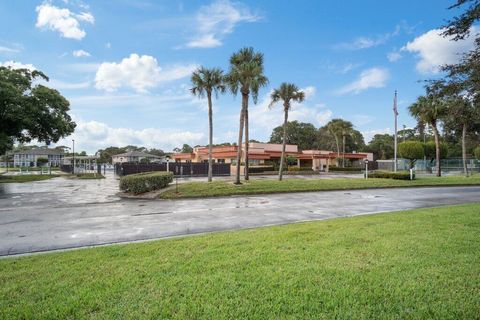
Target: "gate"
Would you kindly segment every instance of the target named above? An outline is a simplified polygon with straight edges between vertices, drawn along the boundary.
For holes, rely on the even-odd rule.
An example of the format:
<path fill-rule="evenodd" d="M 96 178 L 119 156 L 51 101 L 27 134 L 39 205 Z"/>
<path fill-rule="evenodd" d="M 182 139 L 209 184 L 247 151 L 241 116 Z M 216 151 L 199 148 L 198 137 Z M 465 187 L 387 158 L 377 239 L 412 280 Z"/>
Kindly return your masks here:
<path fill-rule="evenodd" d="M 171 172 L 176 176 L 208 176 L 208 163 L 180 163 L 174 162 L 168 164 L 168 171 Z M 146 172 L 161 171 L 167 171 L 167 163 L 157 164 L 129 163 L 117 163 L 115 166 L 115 172 L 119 175 L 127 175 Z M 212 166 L 212 172 L 213 176 L 226 176 L 230 175 L 230 164 L 218 163 L 214 163 Z"/>

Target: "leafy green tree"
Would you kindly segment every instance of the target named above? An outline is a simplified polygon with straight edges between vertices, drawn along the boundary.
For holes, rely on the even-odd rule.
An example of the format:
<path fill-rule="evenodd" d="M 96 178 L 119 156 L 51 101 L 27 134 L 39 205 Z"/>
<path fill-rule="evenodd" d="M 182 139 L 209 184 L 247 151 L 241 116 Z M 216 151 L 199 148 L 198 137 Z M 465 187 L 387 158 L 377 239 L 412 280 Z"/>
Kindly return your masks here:
<path fill-rule="evenodd" d="M 449 9 L 458 9 L 467 6 L 469 7 L 463 13 L 449 21 L 445 27 L 444 25 L 445 30 L 443 34 L 445 36 L 454 36 L 454 40 L 459 40 L 463 39 L 470 34 L 471 27 L 474 23 L 480 19 L 480 0 L 456 0 L 456 3 L 449 7 Z"/>
<path fill-rule="evenodd" d="M 165 152 L 163 150 L 159 149 L 151 148 L 153 149 L 148 150 L 148 152 L 147 153 L 158 156 L 165 156 Z"/>
<path fill-rule="evenodd" d="M 38 141 L 47 143 L 56 142 L 61 138 L 73 133 L 76 124 L 72 120 L 68 113 L 69 109 L 69 102 L 56 90 L 47 87 L 38 83 L 38 80 L 49 80 L 47 76 L 39 71 L 32 71 L 25 69 L 13 69 L 9 67 L 0 67 L 0 153 L 2 154 L 7 150 L 12 148 L 14 141 L 23 142 L 29 142 L 34 139 Z"/>
<path fill-rule="evenodd" d="M 288 121 L 286 128 L 287 129 L 286 142 L 288 144 L 296 144 L 300 150 L 308 150 L 315 149 L 316 138 L 317 130 L 314 125 L 310 123 L 306 123 L 295 121 Z M 272 143 L 282 143 L 283 139 L 283 125 L 274 128 L 271 134 L 269 142 Z"/>
<path fill-rule="evenodd" d="M 49 158 L 37 158 L 37 166 L 41 167 L 42 166 L 43 166 L 49 162 L 48 159 Z"/>
<path fill-rule="evenodd" d="M 480 160 L 480 146 L 479 146 L 475 148 L 474 151 L 474 155 L 477 160 Z"/>
<path fill-rule="evenodd" d="M 259 89 L 268 84 L 268 78 L 264 75 L 263 54 L 254 51 L 253 47 L 246 47 L 233 54 L 230 59 L 230 69 L 226 78 L 229 89 L 235 95 L 240 91 L 242 98 L 242 105 L 240 115 L 240 120 L 238 142 L 238 150 L 236 162 L 236 169 L 235 184 L 240 184 L 240 166 L 242 153 L 243 131 L 245 126 L 245 179 L 249 180 L 248 168 L 249 164 L 248 153 L 249 130 L 248 109 L 249 97 L 252 96 L 254 103 L 257 103 Z"/>
<path fill-rule="evenodd" d="M 426 158 L 430 160 L 431 164 L 436 158 L 436 143 L 433 141 L 429 141 L 424 144 L 425 156 Z M 444 159 L 447 157 L 448 153 L 448 146 L 446 143 L 442 142 L 440 144 L 440 159 Z"/>
<path fill-rule="evenodd" d="M 368 151 L 373 153 L 375 159 L 380 159 L 384 160 L 392 158 L 394 155 L 394 137 L 389 134 L 376 134 L 369 143 L 367 147 Z"/>
<path fill-rule="evenodd" d="M 299 89 L 295 84 L 289 83 L 282 83 L 279 88 L 274 90 L 271 94 L 271 102 L 269 107 L 273 107 L 277 102 L 283 101 L 284 117 L 283 129 L 282 146 L 282 151 L 280 163 L 279 176 L 279 181 L 282 180 L 284 160 L 285 158 L 285 149 L 286 145 L 287 133 L 288 113 L 291 107 L 291 102 L 294 101 L 300 103 L 304 101 L 305 97 L 304 92 Z"/>
<path fill-rule="evenodd" d="M 415 162 L 419 159 L 423 158 L 424 156 L 424 147 L 422 143 L 418 141 L 408 141 L 398 144 L 398 150 L 400 157 L 404 158 L 409 160 L 409 167 L 412 168 L 415 166 Z"/>
<path fill-rule="evenodd" d="M 444 101 L 436 96 L 432 94 L 427 94 L 427 96 L 422 96 L 418 97 L 416 102 L 409 106 L 409 111 L 412 116 L 417 119 L 417 122 L 424 123 L 428 123 L 432 129 L 434 136 L 436 147 L 437 173 L 436 174 L 439 178 L 441 175 L 440 152 L 440 136 L 438 128 L 438 124 L 445 115 L 446 113 L 446 106 Z"/>
<path fill-rule="evenodd" d="M 181 151 L 181 153 L 193 153 L 193 149 L 190 145 L 186 144 L 183 144 Z"/>
<path fill-rule="evenodd" d="M 208 182 L 212 182 L 212 155 L 213 133 L 213 117 L 212 94 L 213 92 L 218 98 L 218 93 L 225 93 L 225 88 L 223 72 L 221 69 L 217 68 L 208 69 L 208 68 L 201 67 L 192 73 L 191 81 L 193 86 L 191 92 L 199 97 L 203 97 L 207 96 L 208 104 L 209 132 L 209 142 L 208 175 Z"/>

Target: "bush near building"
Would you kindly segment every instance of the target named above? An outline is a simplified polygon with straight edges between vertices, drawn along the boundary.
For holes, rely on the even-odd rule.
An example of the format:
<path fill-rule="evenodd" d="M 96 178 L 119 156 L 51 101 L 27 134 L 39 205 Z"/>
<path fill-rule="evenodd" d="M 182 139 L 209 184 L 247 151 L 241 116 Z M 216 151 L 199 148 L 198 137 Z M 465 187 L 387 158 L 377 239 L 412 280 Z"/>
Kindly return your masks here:
<path fill-rule="evenodd" d="M 386 179 L 405 180 L 410 180 L 410 173 L 407 171 L 392 172 L 388 171 L 376 171 L 368 175 L 369 178 L 382 178 Z M 415 174 L 413 174 L 413 179 L 415 179 Z"/>
<path fill-rule="evenodd" d="M 120 189 L 123 191 L 138 194 L 161 189 L 167 187 L 173 180 L 173 173 L 169 172 L 145 172 L 147 173 L 142 173 L 125 176 L 120 179 Z"/>
<path fill-rule="evenodd" d="M 334 166 L 330 166 L 329 169 L 329 171 L 334 172 L 360 172 L 364 169 L 363 168 L 357 167 L 347 167 L 343 168 Z"/>

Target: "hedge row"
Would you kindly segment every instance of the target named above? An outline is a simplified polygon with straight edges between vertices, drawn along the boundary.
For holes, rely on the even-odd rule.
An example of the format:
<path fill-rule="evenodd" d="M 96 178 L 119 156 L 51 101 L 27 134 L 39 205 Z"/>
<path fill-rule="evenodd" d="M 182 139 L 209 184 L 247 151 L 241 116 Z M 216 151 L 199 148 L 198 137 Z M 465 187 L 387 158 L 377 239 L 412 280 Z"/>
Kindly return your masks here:
<path fill-rule="evenodd" d="M 387 179 L 406 180 L 410 180 L 410 175 L 409 171 L 390 172 L 388 171 L 374 171 L 376 172 L 369 173 L 368 176 L 370 178 L 383 178 Z M 415 173 L 413 173 L 413 179 L 415 179 Z"/>
<path fill-rule="evenodd" d="M 363 168 L 353 167 L 347 167 L 343 168 L 334 166 L 330 166 L 329 169 L 329 171 L 336 172 L 360 172 L 364 169 Z"/>
<path fill-rule="evenodd" d="M 275 171 L 275 170 L 274 166 L 249 166 L 249 173 L 262 173 L 268 171 Z"/>
<path fill-rule="evenodd" d="M 297 172 L 300 171 L 312 171 L 314 170 L 310 167 L 304 167 L 292 166 L 288 166 L 288 171 L 293 171 Z"/>
<path fill-rule="evenodd" d="M 138 194 L 161 189 L 167 187 L 169 183 L 173 182 L 173 172 L 145 172 L 147 173 L 142 173 L 125 176 L 120 179 L 120 189 L 123 191 Z"/>

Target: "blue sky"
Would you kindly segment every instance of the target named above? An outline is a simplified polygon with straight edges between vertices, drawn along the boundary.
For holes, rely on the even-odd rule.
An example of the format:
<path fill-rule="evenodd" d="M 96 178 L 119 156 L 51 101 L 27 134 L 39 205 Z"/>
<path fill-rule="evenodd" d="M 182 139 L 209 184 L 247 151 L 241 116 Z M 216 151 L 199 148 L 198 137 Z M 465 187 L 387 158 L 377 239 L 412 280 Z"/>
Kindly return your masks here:
<path fill-rule="evenodd" d="M 399 124 L 411 127 L 416 123 L 407 113 L 407 108 L 423 90 L 420 80 L 438 76 L 437 65 L 456 61 L 460 53 L 472 47 L 474 41 L 453 42 L 438 36 L 439 28 L 458 11 L 446 10 L 453 0 L 391 1 L 370 0 L 350 1 L 147 1 L 121 0 L 115 1 L 52 0 L 48 1 L 0 1 L 0 28 L 5 31 L 0 35 L 0 64 L 40 69 L 50 77 L 50 86 L 58 89 L 71 103 L 71 113 L 78 125 L 75 135 L 77 148 L 91 152 L 107 146 L 133 144 L 170 150 L 184 143 L 195 145 L 207 143 L 207 123 L 206 101 L 191 96 L 188 90 L 190 72 L 200 65 L 228 69 L 229 56 L 241 47 L 250 46 L 263 53 L 265 58 L 265 72 L 270 81 L 269 86 L 261 90 L 257 105 L 250 104 L 251 138 L 268 141 L 272 128 L 282 123 L 282 108 L 267 109 L 269 91 L 284 81 L 293 82 L 306 91 L 307 98 L 303 105 L 294 105 L 289 119 L 314 123 L 318 127 L 337 117 L 352 121 L 368 140 L 376 133 L 393 132 L 392 104 L 394 89 L 399 91 Z M 235 142 L 241 98 L 227 94 L 214 101 L 214 128 L 215 142 Z M 59 144 L 70 144 L 70 136 Z"/>

